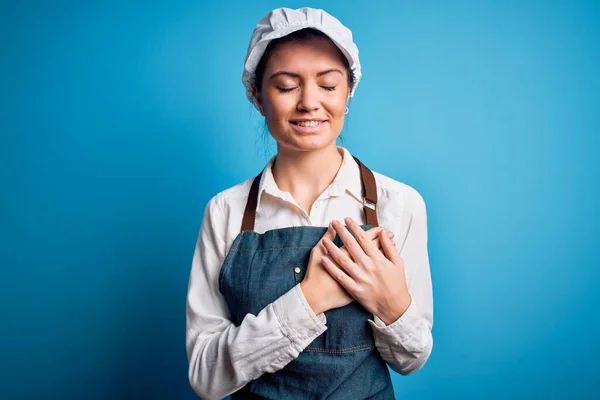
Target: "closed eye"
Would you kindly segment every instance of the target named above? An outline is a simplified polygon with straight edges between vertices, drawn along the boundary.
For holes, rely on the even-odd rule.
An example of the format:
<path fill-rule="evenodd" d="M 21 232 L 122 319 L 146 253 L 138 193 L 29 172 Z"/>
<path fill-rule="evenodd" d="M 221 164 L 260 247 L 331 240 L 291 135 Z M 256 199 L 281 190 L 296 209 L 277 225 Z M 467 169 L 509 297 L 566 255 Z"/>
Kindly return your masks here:
<path fill-rule="evenodd" d="M 277 88 L 280 92 L 285 93 L 290 92 L 296 88 L 294 87 L 290 88 L 286 88 L 278 87 Z"/>
<path fill-rule="evenodd" d="M 295 87 L 289 88 L 277 87 L 278 90 L 282 93 L 287 93 L 292 91 L 297 88 Z M 321 86 L 321 88 L 327 91 L 334 91 L 336 88 L 336 86 Z"/>

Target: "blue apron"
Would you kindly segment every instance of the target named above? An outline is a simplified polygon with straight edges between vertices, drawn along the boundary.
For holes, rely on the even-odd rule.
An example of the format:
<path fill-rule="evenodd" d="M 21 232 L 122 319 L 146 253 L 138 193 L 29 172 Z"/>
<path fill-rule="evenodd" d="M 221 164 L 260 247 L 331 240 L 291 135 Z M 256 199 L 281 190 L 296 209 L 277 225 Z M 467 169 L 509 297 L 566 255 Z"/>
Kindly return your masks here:
<path fill-rule="evenodd" d="M 347 306 L 326 311 L 327 330 L 307 346 L 297 358 L 275 373 L 266 373 L 231 395 L 231 399 L 395 399 L 388 368 L 375 347 L 372 329 L 367 321 L 372 318 L 372 314 L 355 301 Z M 324 227 L 291 227 L 272 230 L 259 234 L 253 231 L 259 184 L 262 172 L 254 180 L 245 210 L 241 232 L 234 241 L 220 271 L 219 281 L 220 289 L 227 303 L 233 323 L 238 326 L 248 313 L 256 315 L 269 304 L 301 282 L 307 270 L 311 250 L 327 231 Z M 377 191 L 374 177 L 371 171 L 355 158 L 360 168 L 367 224 L 362 227 L 367 230 L 378 225 L 375 207 L 377 200 Z M 339 247 L 343 244 L 337 236 L 335 242 Z"/>

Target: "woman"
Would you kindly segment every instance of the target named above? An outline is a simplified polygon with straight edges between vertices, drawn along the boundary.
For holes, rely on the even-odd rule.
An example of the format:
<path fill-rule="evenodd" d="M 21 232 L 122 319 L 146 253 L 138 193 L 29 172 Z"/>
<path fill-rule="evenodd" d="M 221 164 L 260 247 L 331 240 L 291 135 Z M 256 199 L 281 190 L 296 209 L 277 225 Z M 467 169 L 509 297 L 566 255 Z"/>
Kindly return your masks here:
<path fill-rule="evenodd" d="M 258 176 L 215 195 L 206 207 L 192 265 L 187 302 L 187 348 L 190 384 L 201 398 L 263 398 L 280 399 L 323 398 L 382 399 L 395 398 L 387 365 L 404 376 L 422 367 L 432 350 L 432 294 L 427 248 L 426 210 L 422 197 L 411 187 L 369 170 L 344 148 L 335 145 L 343 124 L 348 102 L 361 76 L 358 52 L 349 30 L 325 11 L 306 8 L 295 10 L 281 8 L 268 13 L 257 25 L 248 48 L 243 78 L 248 97 L 265 118 L 270 132 L 277 143 L 277 154 Z"/>

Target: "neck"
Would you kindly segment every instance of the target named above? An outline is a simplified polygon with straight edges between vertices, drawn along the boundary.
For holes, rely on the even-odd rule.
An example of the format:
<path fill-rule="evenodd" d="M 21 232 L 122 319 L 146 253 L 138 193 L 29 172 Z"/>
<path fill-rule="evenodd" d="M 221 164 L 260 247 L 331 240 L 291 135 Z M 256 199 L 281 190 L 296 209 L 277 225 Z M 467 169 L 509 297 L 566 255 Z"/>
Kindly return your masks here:
<path fill-rule="evenodd" d="M 331 145 L 319 150 L 303 152 L 291 151 L 279 147 L 275 162 L 273 166 L 273 176 L 277 185 L 280 189 L 288 192 L 300 203 L 311 203 L 331 184 L 338 172 L 341 166 L 343 158 L 334 141 Z"/>

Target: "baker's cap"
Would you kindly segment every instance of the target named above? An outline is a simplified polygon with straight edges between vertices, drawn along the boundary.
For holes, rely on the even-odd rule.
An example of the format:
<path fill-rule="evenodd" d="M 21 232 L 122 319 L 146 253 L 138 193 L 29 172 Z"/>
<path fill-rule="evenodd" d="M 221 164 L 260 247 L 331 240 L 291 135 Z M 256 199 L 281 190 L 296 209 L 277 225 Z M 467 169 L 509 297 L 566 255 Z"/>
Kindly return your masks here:
<path fill-rule="evenodd" d="M 323 10 L 306 7 L 298 9 L 280 8 L 272 10 L 259 21 L 254 30 L 247 51 L 242 79 L 248 99 L 258 108 L 252 92 L 252 87 L 255 80 L 255 71 L 268 45 L 272 40 L 281 38 L 301 29 L 310 28 L 320 31 L 329 37 L 342 52 L 348 61 L 350 67 L 354 74 L 355 80 L 350 96 L 352 96 L 361 77 L 361 70 L 358 49 L 352 38 L 352 32 L 337 19 Z"/>

